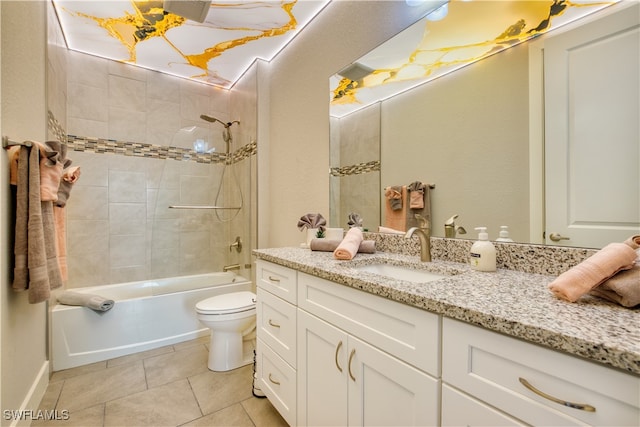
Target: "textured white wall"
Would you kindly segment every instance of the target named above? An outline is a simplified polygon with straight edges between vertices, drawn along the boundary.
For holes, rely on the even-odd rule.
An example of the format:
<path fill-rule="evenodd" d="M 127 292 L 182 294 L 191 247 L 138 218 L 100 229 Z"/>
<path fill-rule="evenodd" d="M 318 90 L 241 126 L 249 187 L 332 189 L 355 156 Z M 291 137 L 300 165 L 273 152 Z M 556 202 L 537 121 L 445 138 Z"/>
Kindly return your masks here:
<path fill-rule="evenodd" d="M 322 13 L 269 64 L 269 109 L 268 138 L 262 141 L 261 149 L 268 151 L 259 155 L 268 157 L 269 172 L 259 175 L 259 207 L 261 234 L 259 247 L 295 246 L 305 240 L 296 226 L 298 219 L 307 212 L 319 212 L 329 218 L 329 89 L 328 78 L 342 68 L 403 29 L 439 2 L 432 2 L 419 8 L 408 7 L 404 1 L 338 1 L 330 3 Z"/>

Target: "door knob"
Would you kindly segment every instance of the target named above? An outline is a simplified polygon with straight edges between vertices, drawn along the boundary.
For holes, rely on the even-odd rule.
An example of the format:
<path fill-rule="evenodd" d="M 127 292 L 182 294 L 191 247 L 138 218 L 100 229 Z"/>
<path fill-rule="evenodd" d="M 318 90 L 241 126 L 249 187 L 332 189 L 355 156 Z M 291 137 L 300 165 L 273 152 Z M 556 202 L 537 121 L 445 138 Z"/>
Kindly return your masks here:
<path fill-rule="evenodd" d="M 570 240 L 570 238 L 568 237 L 563 236 L 558 233 L 551 233 L 549 237 L 552 241 L 557 242 L 558 242 L 562 240 Z"/>

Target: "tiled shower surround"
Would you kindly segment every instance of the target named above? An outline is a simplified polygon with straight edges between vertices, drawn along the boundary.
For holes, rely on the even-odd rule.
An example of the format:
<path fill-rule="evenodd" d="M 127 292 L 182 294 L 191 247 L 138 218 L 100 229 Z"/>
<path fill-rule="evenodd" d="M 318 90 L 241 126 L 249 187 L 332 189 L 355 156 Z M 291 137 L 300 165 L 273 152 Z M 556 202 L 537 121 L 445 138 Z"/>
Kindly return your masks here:
<path fill-rule="evenodd" d="M 250 247 L 252 184 L 256 166 L 256 130 L 255 71 L 250 71 L 238 91 L 227 91 L 72 51 L 57 49 L 50 44 L 49 79 L 50 138 L 66 139 L 69 149 L 67 155 L 81 170 L 80 178 L 74 185 L 66 209 L 67 238 L 68 288 L 72 288 L 220 271 L 224 265 L 237 263 L 243 265 L 251 262 L 250 250 L 230 251 L 229 246 L 238 235 Z M 224 121 L 239 120 L 240 124 L 231 126 L 232 140 L 227 157 L 221 125 L 208 123 L 199 118 L 201 114 L 211 115 Z M 215 205 L 244 207 L 239 211 L 187 210 L 169 209 L 168 205 Z M 195 153 L 193 144 L 196 139 L 205 139 L 210 153 Z M 225 165 L 224 183 L 216 203 Z"/>

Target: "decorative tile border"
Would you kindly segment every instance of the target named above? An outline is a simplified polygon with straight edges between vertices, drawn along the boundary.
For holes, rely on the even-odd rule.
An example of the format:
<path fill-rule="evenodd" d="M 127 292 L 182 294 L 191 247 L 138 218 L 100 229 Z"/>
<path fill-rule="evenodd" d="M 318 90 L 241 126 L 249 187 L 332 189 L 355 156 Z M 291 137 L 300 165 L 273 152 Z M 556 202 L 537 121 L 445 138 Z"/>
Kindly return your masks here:
<path fill-rule="evenodd" d="M 352 175 L 367 173 L 376 171 L 380 171 L 380 161 L 376 160 L 377 161 L 371 161 L 369 162 L 346 166 L 330 168 L 330 175 L 338 177 Z"/>
<path fill-rule="evenodd" d="M 257 154 L 257 141 L 252 141 L 230 154 L 214 152 L 210 153 L 199 153 L 190 148 L 185 148 L 116 140 L 68 135 L 49 110 L 48 115 L 48 126 L 50 131 L 61 141 L 65 142 L 69 149 L 82 152 L 109 153 L 129 156 L 162 159 L 171 159 L 179 161 L 193 161 L 198 163 L 213 164 L 220 163 L 233 164 Z"/>

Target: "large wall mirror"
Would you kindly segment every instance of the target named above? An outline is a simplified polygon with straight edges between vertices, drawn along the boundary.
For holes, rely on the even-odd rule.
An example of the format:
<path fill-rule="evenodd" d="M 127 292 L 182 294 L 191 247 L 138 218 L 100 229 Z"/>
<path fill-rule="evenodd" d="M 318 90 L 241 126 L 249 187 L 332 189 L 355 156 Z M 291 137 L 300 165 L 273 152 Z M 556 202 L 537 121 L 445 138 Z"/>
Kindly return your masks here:
<path fill-rule="evenodd" d="M 331 77 L 331 223 L 346 227 L 349 213 L 359 213 L 367 230 L 374 231 L 385 224 L 385 187 L 407 185 L 417 181 L 436 184 L 430 195 L 432 236 L 445 237 L 445 223 L 457 214 L 456 224 L 468 233 L 455 237 L 476 238 L 475 227 L 487 226 L 492 240 L 498 237 L 500 226 L 508 225 L 511 239 L 520 242 L 597 248 L 640 232 L 639 49 L 638 5 L 636 1 L 606 2 L 523 1 L 497 2 L 451 0 L 438 10 L 437 20 L 424 19 Z M 497 21 L 496 28 L 483 28 L 480 22 Z M 447 42 L 432 40 L 439 34 Z"/>

